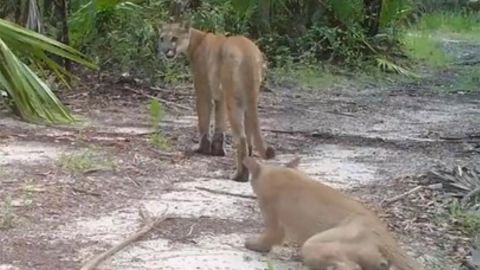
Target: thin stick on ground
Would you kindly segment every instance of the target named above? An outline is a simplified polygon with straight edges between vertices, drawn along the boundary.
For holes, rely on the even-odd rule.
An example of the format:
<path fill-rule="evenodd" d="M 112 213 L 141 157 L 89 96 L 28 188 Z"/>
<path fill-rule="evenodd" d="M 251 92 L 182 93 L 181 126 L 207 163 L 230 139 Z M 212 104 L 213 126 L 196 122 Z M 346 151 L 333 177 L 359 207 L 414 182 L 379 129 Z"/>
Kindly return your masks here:
<path fill-rule="evenodd" d="M 273 132 L 271 133 L 288 134 L 293 134 L 291 135 L 298 134 L 310 134 L 316 131 L 314 130 L 282 130 L 274 129 L 262 128 L 262 131 Z"/>
<path fill-rule="evenodd" d="M 195 187 L 196 189 L 208 192 L 215 194 L 217 194 L 231 196 L 248 199 L 252 199 L 255 200 L 257 199 L 256 196 L 240 194 L 227 192 L 225 191 L 215 190 L 207 188 L 201 187 Z"/>
<path fill-rule="evenodd" d="M 138 240 L 150 231 L 159 224 L 168 218 L 168 216 L 164 214 L 168 211 L 168 206 L 161 215 L 157 217 L 153 217 L 147 212 L 141 209 L 139 210 L 139 214 L 142 219 L 144 225 L 140 230 L 123 241 L 103 253 L 98 255 L 86 263 L 82 266 L 81 270 L 92 270 L 96 268 L 99 264 L 105 260 L 121 250 L 130 244 Z"/>
<path fill-rule="evenodd" d="M 418 186 L 406 192 L 396 196 L 390 199 L 386 199 L 381 203 L 383 206 L 387 206 L 402 199 L 411 194 L 418 192 L 424 188 L 426 188 L 423 186 Z"/>
<path fill-rule="evenodd" d="M 124 87 L 124 89 L 138 94 L 149 98 L 154 99 L 164 104 L 174 107 L 186 110 L 190 110 L 192 109 L 188 107 L 180 104 L 163 99 L 143 92 L 129 87 Z"/>

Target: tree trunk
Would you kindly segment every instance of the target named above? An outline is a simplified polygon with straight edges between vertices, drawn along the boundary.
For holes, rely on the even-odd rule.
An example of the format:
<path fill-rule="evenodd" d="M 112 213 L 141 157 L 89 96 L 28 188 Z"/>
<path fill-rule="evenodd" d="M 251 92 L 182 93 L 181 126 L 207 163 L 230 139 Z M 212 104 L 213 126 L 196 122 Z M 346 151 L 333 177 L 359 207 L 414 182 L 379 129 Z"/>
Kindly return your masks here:
<path fill-rule="evenodd" d="M 367 36 L 371 37 L 376 35 L 379 31 L 380 22 L 380 18 L 382 6 L 382 0 L 364 0 L 365 13 L 366 17 L 363 24 L 364 24 L 364 28 L 366 29 Z"/>
<path fill-rule="evenodd" d="M 60 20 L 57 24 L 57 30 L 58 28 L 57 36 L 57 40 L 69 46 L 68 20 L 68 5 L 67 0 L 58 0 L 56 1 L 57 17 Z M 63 62 L 64 66 L 67 71 L 71 71 L 71 61 L 67 59 L 64 59 Z"/>
<path fill-rule="evenodd" d="M 189 3 L 189 8 L 190 10 L 196 12 L 194 11 L 199 11 L 197 10 L 201 7 L 202 1 L 200 0 L 190 0 Z"/>
<path fill-rule="evenodd" d="M 14 19 L 15 23 L 20 24 L 18 25 L 23 25 L 22 20 L 22 19 L 23 1 L 18 1 L 18 2 L 15 6 L 14 15 Z"/>

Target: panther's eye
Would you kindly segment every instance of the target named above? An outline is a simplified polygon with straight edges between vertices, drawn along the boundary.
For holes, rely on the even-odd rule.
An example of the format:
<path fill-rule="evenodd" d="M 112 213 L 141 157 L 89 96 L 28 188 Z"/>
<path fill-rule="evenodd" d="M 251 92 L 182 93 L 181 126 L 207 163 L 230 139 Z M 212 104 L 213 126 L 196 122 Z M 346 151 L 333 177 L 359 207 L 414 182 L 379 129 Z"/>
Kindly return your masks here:
<path fill-rule="evenodd" d="M 171 42 L 175 42 L 179 39 L 176 37 L 172 37 L 171 40 Z"/>
<path fill-rule="evenodd" d="M 164 41 L 164 37 L 162 35 L 160 38 L 161 43 L 162 42 Z"/>

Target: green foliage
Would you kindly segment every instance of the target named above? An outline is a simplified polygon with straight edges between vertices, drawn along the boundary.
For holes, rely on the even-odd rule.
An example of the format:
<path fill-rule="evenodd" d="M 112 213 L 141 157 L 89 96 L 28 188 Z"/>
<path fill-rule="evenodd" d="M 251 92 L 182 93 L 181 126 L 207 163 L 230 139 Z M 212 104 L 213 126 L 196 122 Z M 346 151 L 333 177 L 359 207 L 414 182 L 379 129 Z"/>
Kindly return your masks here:
<path fill-rule="evenodd" d="M 449 75 L 453 78 L 450 82 L 437 87 L 437 90 L 441 92 L 452 93 L 469 93 L 476 92 L 480 91 L 480 69 L 476 66 L 470 66 L 456 66 L 454 73 Z"/>
<path fill-rule="evenodd" d="M 467 9 L 469 5 L 469 0 L 421 0 L 416 3 L 421 9 L 422 9 L 427 12 L 438 11 L 461 11 Z"/>
<path fill-rule="evenodd" d="M 480 234 L 480 210 L 469 209 L 465 209 L 462 205 L 455 200 L 450 206 L 448 212 L 450 223 L 459 228 L 463 230 L 470 236 L 476 236 Z"/>
<path fill-rule="evenodd" d="M 416 74 L 398 65 L 387 59 L 382 57 L 377 57 L 379 58 L 376 58 L 378 68 L 383 71 L 397 73 L 397 74 L 401 74 L 406 76 L 415 78 L 419 78 L 420 77 Z"/>
<path fill-rule="evenodd" d="M 405 47 L 410 58 L 414 59 L 418 61 L 423 61 L 433 66 L 439 67 L 444 66 L 448 63 L 449 59 L 445 52 L 441 49 L 438 41 L 430 34 L 422 32 L 410 32 L 403 35 L 402 41 Z"/>
<path fill-rule="evenodd" d="M 113 160 L 103 157 L 99 157 L 95 152 L 93 148 L 89 148 L 84 150 L 79 153 L 68 154 L 64 154 L 60 157 L 59 162 L 60 167 L 69 171 L 73 172 L 82 173 L 86 173 L 94 171 L 111 169 L 115 167 L 115 163 Z"/>
<path fill-rule="evenodd" d="M 153 145 L 159 148 L 164 149 L 168 148 L 168 139 L 164 136 L 163 135 L 160 128 L 160 122 L 163 118 L 165 115 L 165 113 L 161 105 L 157 100 L 153 99 L 150 100 L 149 107 L 150 114 L 152 129 L 155 131 L 150 135 L 149 140 L 149 142 Z"/>
<path fill-rule="evenodd" d="M 45 121 L 55 123 L 67 123 L 74 120 L 70 113 L 61 103 L 51 90 L 27 64 L 32 63 L 40 70 L 46 67 L 54 71 L 57 76 L 65 82 L 65 77 L 70 75 L 47 55 L 48 53 L 64 57 L 89 67 L 94 68 L 95 66 L 88 61 L 84 55 L 68 46 L 39 34 L 4 20 L 0 19 L 0 87 L 6 90 L 11 101 L 13 111 L 26 120 L 31 121 Z"/>
<path fill-rule="evenodd" d="M 480 91 L 480 69 L 476 66 L 472 66 L 474 67 L 467 67 L 461 70 L 459 77 L 455 86 L 457 89 L 457 91 L 469 92 Z"/>
<path fill-rule="evenodd" d="M 480 14 L 475 13 L 457 12 L 456 13 L 450 12 L 434 12 L 422 16 L 414 27 L 416 29 L 420 31 L 432 31 L 436 30 L 441 31 L 452 33 L 469 33 L 480 34 Z"/>
<path fill-rule="evenodd" d="M 339 20 L 346 26 L 353 26 L 365 19 L 365 15 L 364 6 L 363 0 L 338 0 L 334 1 L 328 1 L 328 3 L 333 12 L 334 16 Z"/>
<path fill-rule="evenodd" d="M 148 79 L 153 82 L 160 80 L 170 83 L 178 82 L 178 73 L 186 72 L 185 66 L 178 62 L 167 62 L 163 59 L 156 58 L 157 26 L 159 21 L 167 19 L 168 1 L 148 1 L 150 5 L 144 1 L 117 1 L 104 1 L 98 2 L 90 1 L 75 11 L 69 19 L 69 25 L 71 40 L 74 45 L 81 48 L 84 52 L 96 58 L 102 70 L 114 72 L 128 72 L 134 76 Z"/>
<path fill-rule="evenodd" d="M 14 227 L 15 214 L 14 213 L 12 206 L 12 201 L 11 197 L 7 197 L 0 209 L 0 230 L 6 230 Z"/>
<path fill-rule="evenodd" d="M 414 4 L 410 1 L 396 1 L 382 0 L 382 5 L 383 7 L 381 11 L 380 18 L 380 25 L 383 27 L 397 27 L 399 23 L 403 23 L 414 10 Z"/>
<path fill-rule="evenodd" d="M 335 63 L 342 63 L 351 67 L 358 67 L 365 61 L 375 63 L 374 59 L 392 54 L 398 49 L 396 45 L 397 35 L 394 29 L 408 14 L 411 9 L 411 0 L 383 0 L 379 16 L 372 10 L 378 2 L 372 1 L 372 6 L 366 7 L 363 0 L 294 1 L 284 0 L 273 1 L 247 0 L 205 0 L 193 10 L 187 9 L 183 10 L 182 15 L 192 20 L 195 27 L 205 30 L 229 34 L 243 34 L 257 40 L 273 67 L 278 67 L 290 62 L 304 62 L 312 64 L 325 60 Z M 102 68 L 115 71 L 128 72 L 136 76 L 147 77 L 153 80 L 159 79 L 171 84 L 185 79 L 177 76 L 188 72 L 181 63 L 172 64 L 157 58 L 155 48 L 156 40 L 156 24 L 160 21 L 165 21 L 171 13 L 172 0 L 130 1 L 106 1 L 101 5 L 85 0 L 76 0 L 76 7 L 69 21 L 72 42 L 90 55 L 96 56 Z M 389 39 L 379 39 L 376 35 L 383 32 Z"/>
<path fill-rule="evenodd" d="M 165 114 L 161 105 L 157 100 L 153 99 L 151 99 L 149 106 L 152 127 L 155 129 L 159 129 L 159 123 L 163 118 Z"/>
<path fill-rule="evenodd" d="M 335 70 L 333 66 L 322 66 L 310 64 L 295 65 L 291 64 L 286 64 L 283 66 L 278 68 L 274 68 L 272 72 L 277 81 L 280 82 L 284 81 L 301 82 L 302 87 L 312 90 L 319 89 L 327 89 L 344 80 L 344 77 L 336 74 L 331 71 Z"/>

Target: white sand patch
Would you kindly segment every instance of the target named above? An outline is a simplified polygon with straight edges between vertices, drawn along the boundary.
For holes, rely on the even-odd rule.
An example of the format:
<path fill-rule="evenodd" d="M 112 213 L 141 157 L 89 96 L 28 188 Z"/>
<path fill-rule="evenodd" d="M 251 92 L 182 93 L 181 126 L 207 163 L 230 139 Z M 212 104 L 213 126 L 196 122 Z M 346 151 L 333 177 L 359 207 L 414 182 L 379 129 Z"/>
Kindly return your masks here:
<path fill-rule="evenodd" d="M 290 269 L 304 269 L 300 262 L 295 262 L 290 259 L 288 255 L 282 254 L 275 250 L 266 256 L 247 250 L 243 246 L 243 240 L 246 235 L 232 234 L 197 238 L 193 242 L 196 244 L 190 244 L 172 243 L 165 239 L 159 239 L 141 242 L 115 255 L 109 263 L 107 263 L 99 268 L 104 270 L 111 269 L 152 269 L 172 270 L 176 269 L 193 270 L 228 269 L 232 270 L 236 269 L 241 270 L 261 270 L 266 269 L 269 261 L 275 269 L 285 270 Z"/>
<path fill-rule="evenodd" d="M 62 153 L 63 149 L 59 147 L 33 142 L 15 142 L 5 145 L 0 145 L 0 165 L 5 165 L 13 163 L 39 163 L 47 161 L 56 159 Z"/>

